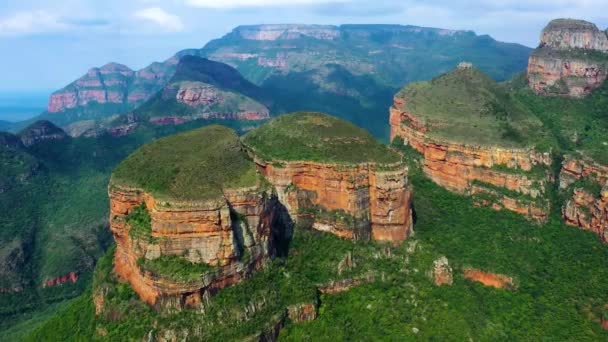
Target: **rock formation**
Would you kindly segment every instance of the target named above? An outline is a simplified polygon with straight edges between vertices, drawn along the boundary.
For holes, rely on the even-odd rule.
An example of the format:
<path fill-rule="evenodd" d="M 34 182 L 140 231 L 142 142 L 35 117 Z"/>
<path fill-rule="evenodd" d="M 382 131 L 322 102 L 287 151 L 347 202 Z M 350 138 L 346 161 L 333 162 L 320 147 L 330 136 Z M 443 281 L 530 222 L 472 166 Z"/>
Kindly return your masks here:
<path fill-rule="evenodd" d="M 419 88 L 430 90 L 430 94 L 423 94 L 415 84 L 403 90 L 394 97 L 394 103 L 390 110 L 391 140 L 398 141 L 410 146 L 423 155 L 424 159 L 422 166 L 424 173 L 438 184 L 454 192 L 475 195 L 480 198 L 479 203 L 498 209 L 508 209 L 543 222 L 548 216 L 548 201 L 543 199 L 546 183 L 551 180 L 546 173 L 553 160 L 549 153 L 537 151 L 529 147 L 502 147 L 501 145 L 509 146 L 507 141 L 503 141 L 496 127 L 495 113 L 487 113 L 487 108 L 495 105 L 487 90 L 479 85 L 486 83 L 487 88 L 496 86 L 489 80 L 484 80 L 477 70 L 468 67 L 458 69 L 428 83 L 421 84 Z M 469 87 L 474 94 L 458 94 L 456 90 L 448 94 L 451 98 L 447 97 L 429 100 L 437 102 L 436 108 L 411 105 L 412 100 L 418 97 L 425 102 L 435 88 L 438 93 L 457 86 L 458 82 L 471 82 Z M 457 107 L 448 104 L 460 101 L 471 102 L 489 101 L 477 115 L 476 108 L 468 108 L 459 113 L 449 113 Z M 470 125 L 475 121 L 479 122 L 478 129 L 460 128 L 458 120 L 463 120 L 462 125 Z M 487 139 L 484 134 L 497 136 L 493 142 L 486 144 L 475 141 Z M 501 90 L 489 88 L 497 93 Z M 484 96 L 478 100 L 473 96 Z M 535 174 L 535 170 L 541 170 L 539 174 Z M 458 133 L 465 130 L 471 133 Z M 479 117 L 486 118 L 484 123 Z M 526 115 L 520 112 L 517 116 Z M 503 104 L 507 109 L 509 104 Z"/>
<path fill-rule="evenodd" d="M 122 278 L 128 281 L 144 302 L 164 308 L 171 307 L 198 306 L 204 296 L 220 288 L 234 284 L 258 267 L 277 249 L 272 229 L 289 229 L 288 223 L 283 223 L 278 202 L 262 188 L 256 178 L 253 163 L 247 161 L 234 132 L 220 126 L 209 127 L 159 140 L 134 154 L 119 166 L 113 176 L 109 189 L 111 210 L 110 217 L 111 228 L 117 244 L 114 261 L 115 271 Z M 173 186 L 159 192 L 142 180 L 156 173 L 162 175 L 165 166 L 173 169 L 174 165 L 187 170 L 170 178 L 158 178 L 157 182 L 178 183 L 186 189 L 196 189 L 187 197 Z M 191 153 L 191 157 L 158 155 L 148 159 L 149 153 L 161 153 L 164 147 L 182 145 L 182 153 Z M 178 158 L 184 158 L 205 163 L 205 167 L 194 170 Z M 172 271 L 164 274 L 154 263 L 173 265 Z M 190 177 L 199 171 L 208 175 L 198 182 Z M 173 273 L 181 271 L 191 273 L 177 279 Z M 208 149 L 209 153 L 202 152 L 197 156 L 199 149 Z M 143 172 L 143 178 L 139 178 L 137 172 Z M 149 215 L 147 225 L 145 215 Z"/>
<path fill-rule="evenodd" d="M 540 45 L 530 56 L 527 73 L 530 87 L 536 94 L 549 95 L 560 95 L 574 97 L 582 97 L 587 95 L 594 89 L 600 86 L 606 78 L 608 73 L 608 38 L 605 31 L 601 31 L 593 24 L 582 20 L 558 19 L 550 22 L 541 34 Z"/>
<path fill-rule="evenodd" d="M 263 264 L 268 257 L 285 254 L 295 221 L 300 229 L 307 225 L 349 239 L 371 239 L 397 243 L 407 238 L 412 229 L 411 197 L 406 167 L 392 159 L 398 156 L 357 128 L 345 122 L 322 114 L 297 113 L 284 116 L 289 124 L 298 119 L 310 120 L 322 126 L 340 125 L 346 135 L 334 138 L 341 144 L 345 138 L 348 146 L 361 142 L 366 151 L 382 153 L 377 160 L 367 160 L 365 154 L 356 156 L 364 158 L 365 162 L 352 163 L 275 160 L 271 162 L 257 155 L 255 137 L 268 132 L 253 130 L 243 145 L 231 130 L 218 126 L 212 126 L 158 140 L 141 148 L 121 163 L 113 173 L 109 188 L 110 204 L 110 226 L 115 238 L 114 270 L 118 276 L 129 283 L 143 301 L 160 309 L 199 306 L 204 298 L 221 288 L 237 283 Z M 306 306 L 288 309 L 295 319 L 313 319 L 317 311 Z M 331 143 L 327 140 L 310 141 L 314 150 Z M 268 124 L 285 124 L 279 117 Z M 300 125 L 301 132 L 306 132 L 307 127 Z M 277 137 L 267 136 L 263 139 L 273 140 Z"/>
<path fill-rule="evenodd" d="M 279 199 L 285 206 L 297 224 L 311 227 L 317 230 L 330 232 L 343 238 L 397 242 L 405 240 L 412 231 L 411 191 L 407 178 L 407 169 L 397 157 L 387 162 L 377 162 L 371 156 L 368 160 L 364 157 L 358 162 L 332 161 L 326 160 L 316 145 L 308 145 L 306 135 L 314 136 L 316 130 L 324 130 L 332 133 L 323 139 L 323 144 L 331 144 L 330 140 L 337 141 L 333 156 L 338 157 L 341 153 L 346 154 L 348 148 L 356 152 L 357 147 L 348 140 L 354 139 L 363 145 L 377 144 L 367 135 L 355 130 L 353 126 L 346 126 L 353 131 L 349 137 L 331 136 L 340 130 L 336 127 L 345 123 L 325 115 L 310 113 L 299 113 L 281 117 L 251 132 L 244 138 L 244 142 L 259 171 L 276 189 Z M 267 130 L 286 133 L 280 137 L 268 138 L 273 141 L 263 140 Z M 293 146 L 300 150 L 290 155 L 282 154 L 281 145 Z M 310 154 L 317 154 L 317 161 L 307 161 L 305 155 Z M 391 152 L 381 147 L 376 153 L 391 156 Z M 292 129 L 300 131 L 293 135 Z M 268 150 L 272 147 L 278 154 Z M 361 134 L 360 138 L 353 134 Z"/>
<path fill-rule="evenodd" d="M 337 26 L 323 25 L 307 25 L 285 24 L 275 24 L 273 25 L 264 25 L 242 26 L 237 27 L 233 32 L 243 38 L 249 40 L 266 40 L 270 41 L 279 40 L 287 40 L 300 38 L 305 36 L 323 40 L 331 40 L 340 37 L 340 31 Z"/>
<path fill-rule="evenodd" d="M 483 285 L 498 288 L 514 289 L 515 285 L 512 278 L 502 274 L 498 274 L 486 272 L 476 269 L 470 268 L 464 269 L 464 277 L 471 280 L 482 283 Z"/>
<path fill-rule="evenodd" d="M 134 71 L 126 66 L 116 63 L 109 63 L 99 68 L 92 68 L 83 76 L 69 85 L 51 95 L 47 109 L 48 113 L 56 113 L 87 106 L 93 104 L 116 104 L 125 105 L 129 108 L 133 108 L 153 95 L 172 75 L 177 61 L 171 60 L 164 63 L 156 63 L 138 71 Z"/>
<path fill-rule="evenodd" d="M 173 77 L 168 84 L 148 101 L 135 111 L 138 117 L 143 118 L 154 125 L 173 125 L 201 119 L 261 120 L 268 119 L 271 113 L 266 105 L 266 98 L 261 89 L 243 78 L 237 71 L 228 65 L 193 56 L 183 56 Z"/>
<path fill-rule="evenodd" d="M 569 191 L 570 196 L 564 204 L 562 208 L 563 217 L 566 223 L 575 226 L 592 231 L 599 235 L 602 241 L 608 243 L 608 167 L 599 164 L 589 159 L 584 159 L 566 158 L 562 165 L 560 176 L 560 188 L 565 191 Z M 591 184 L 591 186 L 583 186 L 587 184 Z"/>
<path fill-rule="evenodd" d="M 68 135 L 61 129 L 56 126 L 50 122 L 45 120 L 41 120 L 34 123 L 23 130 L 18 134 L 24 146 L 31 146 L 43 141 L 54 140 L 60 140 L 68 138 Z"/>
<path fill-rule="evenodd" d="M 434 261 L 433 266 L 432 273 L 432 277 L 434 282 L 437 286 L 446 285 L 453 285 L 453 280 L 452 269 L 446 257 L 440 257 Z"/>

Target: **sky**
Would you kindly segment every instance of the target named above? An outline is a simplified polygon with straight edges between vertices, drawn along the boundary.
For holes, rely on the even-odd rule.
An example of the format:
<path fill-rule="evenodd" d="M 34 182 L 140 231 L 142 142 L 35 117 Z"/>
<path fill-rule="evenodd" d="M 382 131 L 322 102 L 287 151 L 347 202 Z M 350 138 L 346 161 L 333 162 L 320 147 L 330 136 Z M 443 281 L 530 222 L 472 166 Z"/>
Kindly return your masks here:
<path fill-rule="evenodd" d="M 554 18 L 564 17 L 584 19 L 596 23 L 602 30 L 608 26 L 608 0 L 529 0 L 525 1 L 507 0 L 374 0 L 135 0 L 3 0 L 0 7 L 0 93 L 47 92 L 59 89 L 84 74 L 90 67 L 99 66 L 111 61 L 122 63 L 134 69 L 141 68 L 154 61 L 161 61 L 186 48 L 199 48 L 212 39 L 221 37 L 238 25 L 284 23 L 320 24 L 377 23 L 414 25 L 452 29 L 472 30 L 479 34 L 488 34 L 498 40 L 519 43 L 532 47 L 536 46 L 540 32 L 547 22 Z"/>

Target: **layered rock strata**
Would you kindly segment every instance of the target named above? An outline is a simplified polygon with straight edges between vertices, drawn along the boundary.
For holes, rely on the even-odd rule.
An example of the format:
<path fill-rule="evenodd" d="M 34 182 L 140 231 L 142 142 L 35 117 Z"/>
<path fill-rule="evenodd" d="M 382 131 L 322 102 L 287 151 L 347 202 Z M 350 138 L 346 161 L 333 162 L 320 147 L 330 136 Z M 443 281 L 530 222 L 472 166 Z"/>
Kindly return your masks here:
<path fill-rule="evenodd" d="M 570 225 L 577 226 L 583 229 L 592 231 L 599 235 L 603 242 L 608 243 L 608 168 L 590 160 L 570 158 L 568 158 L 563 162 L 560 174 L 560 188 L 565 191 L 571 190 L 567 193 L 571 194 L 562 207 L 562 212 L 565 222 Z M 585 183 L 593 185 L 585 187 Z"/>
<path fill-rule="evenodd" d="M 582 20 L 558 19 L 550 22 L 541 34 L 540 45 L 530 56 L 527 72 L 529 85 L 532 90 L 538 94 L 549 95 L 560 95 L 574 97 L 582 97 L 587 95 L 594 89 L 599 87 L 606 79 L 608 72 L 608 38 L 605 32 L 598 29 L 594 24 Z"/>
<path fill-rule="evenodd" d="M 503 148 L 490 146 L 478 146 L 448 142 L 430 137 L 429 133 L 432 129 L 407 110 L 407 99 L 397 95 L 394 99 L 394 104 L 390 109 L 391 140 L 402 138 L 404 143 L 424 155 L 422 169 L 433 181 L 449 190 L 459 193 L 481 195 L 492 199 L 481 200 L 479 204 L 488 205 L 496 209 L 507 209 L 527 216 L 540 221 L 546 220 L 548 213 L 548 204 L 543 198 L 547 181 L 545 173 L 539 176 L 533 175 L 533 169 L 538 167 L 545 168 L 551 165 L 552 159 L 549 153 L 543 153 L 530 149 Z M 519 194 L 527 198 L 522 199 Z"/>
<path fill-rule="evenodd" d="M 353 239 L 398 242 L 405 240 L 413 231 L 413 227 L 411 207 L 412 197 L 410 186 L 407 177 L 407 169 L 401 164 L 379 166 L 373 163 L 366 163 L 351 165 L 298 161 L 266 161 L 255 157 L 254 152 L 249 152 L 253 155 L 258 170 L 276 188 L 279 199 L 285 206 L 296 223 L 321 231 L 329 232 L 342 238 Z"/>
<path fill-rule="evenodd" d="M 205 294 L 236 283 L 260 266 L 272 248 L 271 225 L 277 218 L 276 201 L 263 195 L 256 188 L 232 190 L 225 193 L 225 199 L 194 202 L 157 201 L 151 194 L 135 188 L 127 188 L 114 185 L 110 189 L 109 193 L 111 205 L 110 224 L 116 243 L 115 262 L 115 271 L 119 276 L 128 281 L 141 298 L 149 304 L 167 307 L 198 306 Z M 175 281 L 142 269 L 139 265 L 142 260 L 154 260 L 164 256 L 180 256 L 192 263 L 204 263 L 210 265 L 212 270 L 191 281 Z M 150 214 L 152 231 L 150 237 L 139 237 L 130 233 L 132 228 L 126 218 L 134 209 L 143 204 L 147 207 Z"/>

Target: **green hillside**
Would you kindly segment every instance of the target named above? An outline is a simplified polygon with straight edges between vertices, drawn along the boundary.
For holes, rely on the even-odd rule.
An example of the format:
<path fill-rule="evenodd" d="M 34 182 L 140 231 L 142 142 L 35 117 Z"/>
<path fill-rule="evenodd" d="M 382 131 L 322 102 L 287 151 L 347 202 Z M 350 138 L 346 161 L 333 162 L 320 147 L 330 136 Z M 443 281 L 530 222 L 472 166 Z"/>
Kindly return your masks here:
<path fill-rule="evenodd" d="M 403 109 L 421 121 L 429 131 L 429 135 L 444 141 L 477 145 L 512 147 L 523 147 L 546 146 L 551 137 L 545 132 L 541 121 L 519 101 L 504 88 L 476 68 L 458 68 L 427 82 L 414 83 L 407 86 L 397 95 L 407 100 Z"/>
<path fill-rule="evenodd" d="M 401 159 L 398 154 L 389 150 L 386 146 L 377 141 L 366 131 L 346 121 L 321 113 L 298 112 L 280 116 L 246 134 L 243 139 L 245 145 L 255 151 L 257 155 L 268 160 L 306 160 L 337 163 L 356 163 L 367 162 L 390 163 L 397 162 Z"/>
<path fill-rule="evenodd" d="M 257 178 L 253 163 L 247 159 L 241 147 L 239 139 L 233 130 L 219 125 L 214 125 L 167 137 L 143 146 L 120 163 L 113 173 L 111 184 L 138 187 L 157 195 L 187 200 L 214 198 L 222 195 L 224 189 L 255 186 Z"/>

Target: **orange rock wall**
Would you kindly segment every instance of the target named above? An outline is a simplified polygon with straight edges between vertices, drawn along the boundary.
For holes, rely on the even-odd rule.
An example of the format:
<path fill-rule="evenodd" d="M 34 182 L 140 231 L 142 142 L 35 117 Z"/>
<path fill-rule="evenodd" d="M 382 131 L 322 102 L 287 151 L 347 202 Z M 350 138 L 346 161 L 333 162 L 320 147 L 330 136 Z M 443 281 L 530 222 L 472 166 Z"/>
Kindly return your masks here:
<path fill-rule="evenodd" d="M 473 146 L 439 141 L 431 139 L 426 132 L 433 129 L 419 120 L 412 114 L 404 110 L 407 100 L 400 97 L 395 97 L 395 103 L 390 109 L 391 140 L 401 136 L 405 143 L 424 155 L 423 171 L 436 183 L 452 191 L 459 193 L 470 193 L 491 192 L 486 189 L 473 184 L 477 181 L 516 192 L 534 198 L 538 198 L 543 196 L 546 183 L 545 179 L 534 178 L 524 173 L 537 165 L 547 167 L 551 165 L 552 161 L 550 154 L 537 152 L 529 149 L 508 149 L 493 147 Z M 548 213 L 548 206 L 531 203 L 524 203 L 513 198 L 501 195 L 500 203 L 495 208 L 502 208 L 514 211 L 539 220 L 545 220 Z M 510 168 L 520 172 L 516 173 L 500 171 L 492 168 L 496 166 Z"/>
<path fill-rule="evenodd" d="M 370 164 L 349 165 L 328 164 L 309 162 L 277 162 L 269 163 L 256 159 L 258 170 L 276 187 L 280 201 L 285 205 L 292 217 L 307 216 L 299 210 L 311 205 L 319 206 L 327 210 L 342 210 L 355 217 L 368 219 L 371 226 L 371 238 L 375 240 L 397 242 L 405 240 L 412 231 L 411 191 L 407 179 L 407 169 L 401 165 L 393 165 L 394 171 L 382 171 Z M 355 238 L 351 227 L 347 227 L 334 222 L 313 222 L 313 228 L 330 232 L 345 238 Z"/>
<path fill-rule="evenodd" d="M 598 194 L 593 194 L 582 188 L 575 188 L 572 197 L 565 202 L 562 208 L 563 218 L 567 224 L 580 227 L 580 228 L 592 231 L 599 235 L 603 242 L 608 243 L 608 167 L 600 165 L 590 160 L 572 159 L 566 159 L 562 165 L 560 176 L 560 188 L 565 189 L 578 180 L 585 178 L 589 178 L 594 181 L 603 186 L 602 191 Z"/>
<path fill-rule="evenodd" d="M 550 94 L 561 95 L 566 95 L 572 97 L 584 97 L 597 88 L 606 80 L 608 72 L 608 67 L 606 63 L 596 62 L 589 60 L 580 60 L 557 56 L 553 57 L 534 54 L 530 56 L 527 71 L 529 87 L 536 93 L 546 95 Z M 551 87 L 555 85 L 561 80 L 567 87 L 564 93 L 556 93 Z"/>
<path fill-rule="evenodd" d="M 471 280 L 479 282 L 487 286 L 498 288 L 513 288 L 514 286 L 513 279 L 505 275 L 485 272 L 475 269 L 464 269 L 464 277 Z"/>
<path fill-rule="evenodd" d="M 117 244 L 114 261 L 115 271 L 123 280 L 128 281 L 140 298 L 151 305 L 179 307 L 186 305 L 197 306 L 205 292 L 212 291 L 234 284 L 261 264 L 268 253 L 267 243 L 271 232 L 267 226 L 272 212 L 268 206 L 267 200 L 254 189 L 246 189 L 235 191 L 226 191 L 224 200 L 218 200 L 195 203 L 169 203 L 157 200 L 151 195 L 140 190 L 111 186 L 109 191 L 111 211 L 110 216 L 110 226 Z M 202 275 L 200 280 L 185 283 L 167 280 L 140 269 L 137 262 L 140 258 L 155 259 L 162 255 L 180 255 L 192 262 L 203 262 L 217 267 L 215 273 Z M 143 203 L 146 204 L 152 220 L 152 242 L 129 235 L 131 228 L 124 219 L 133 209 Z M 245 233 L 244 245 L 253 255 L 247 263 L 238 261 L 229 208 L 229 202 L 235 211 L 244 216 L 248 226 L 256 229 Z"/>

